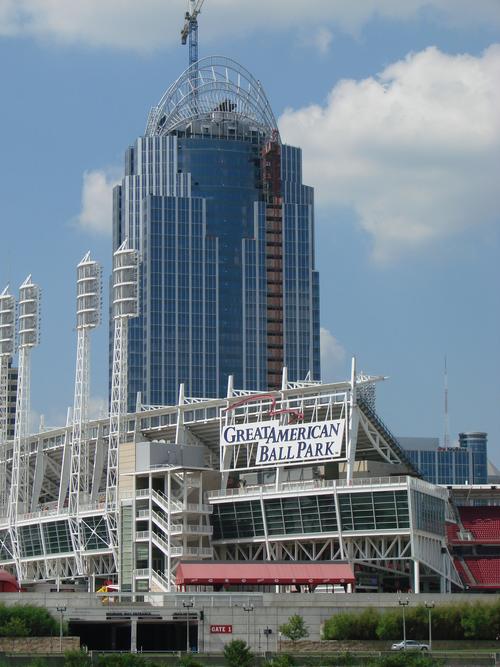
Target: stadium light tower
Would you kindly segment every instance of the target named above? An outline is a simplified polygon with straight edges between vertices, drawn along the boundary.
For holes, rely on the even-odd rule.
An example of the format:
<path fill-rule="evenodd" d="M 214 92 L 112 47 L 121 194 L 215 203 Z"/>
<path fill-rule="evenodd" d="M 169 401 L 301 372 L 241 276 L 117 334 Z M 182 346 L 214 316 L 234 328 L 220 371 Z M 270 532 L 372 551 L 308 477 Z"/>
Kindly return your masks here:
<path fill-rule="evenodd" d="M 29 445 L 28 441 L 30 409 L 30 356 L 32 348 L 38 345 L 39 341 L 40 297 L 40 287 L 32 282 L 30 274 L 21 285 L 19 291 L 18 314 L 18 346 L 19 352 L 17 397 L 11 479 L 8 513 L 9 529 L 11 537 L 13 556 L 15 560 L 18 579 L 22 580 L 19 557 L 19 544 L 17 532 L 17 520 L 19 515 L 29 510 Z"/>
<path fill-rule="evenodd" d="M 15 335 L 15 300 L 13 296 L 9 294 L 8 285 L 0 294 L 0 505 L 5 507 L 7 500 L 7 484 L 6 445 L 8 434 L 8 380 L 9 364 L 14 353 Z"/>
<path fill-rule="evenodd" d="M 86 426 L 88 419 L 88 408 L 90 385 L 89 371 L 90 363 L 90 332 L 100 324 L 101 318 L 102 270 L 100 265 L 92 259 L 89 251 L 77 266 L 77 352 L 71 446 L 71 457 L 69 495 L 69 514 L 72 543 L 79 572 L 83 573 L 81 558 L 81 547 L 79 535 L 79 509 L 81 500 L 87 501 L 90 491 L 90 467 Z"/>
<path fill-rule="evenodd" d="M 119 511 L 118 487 L 119 465 L 119 446 L 122 439 L 122 420 L 127 411 L 127 376 L 128 354 L 128 320 L 138 316 L 138 252 L 134 249 L 130 249 L 126 239 L 113 255 L 113 314 L 114 330 L 109 437 L 107 468 L 105 513 L 113 556 L 117 572 L 120 572 L 118 557 L 118 533 Z"/>

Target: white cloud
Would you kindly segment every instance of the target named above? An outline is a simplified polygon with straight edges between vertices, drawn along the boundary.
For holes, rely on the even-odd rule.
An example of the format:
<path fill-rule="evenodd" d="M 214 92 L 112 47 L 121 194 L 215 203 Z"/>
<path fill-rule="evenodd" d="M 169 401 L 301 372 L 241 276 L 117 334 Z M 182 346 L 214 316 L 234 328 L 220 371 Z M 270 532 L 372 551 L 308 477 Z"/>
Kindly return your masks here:
<path fill-rule="evenodd" d="M 320 205 L 350 207 L 355 211 L 362 227 L 374 240 L 374 259 L 384 262 L 476 225 L 498 221 L 500 206 L 498 179 L 500 168 L 500 45 L 493 45 L 479 57 L 468 55 L 447 55 L 434 48 L 410 55 L 386 68 L 379 76 L 359 81 L 345 80 L 337 84 L 330 93 L 324 106 L 316 105 L 285 112 L 279 121 L 283 140 L 303 147 L 305 179 L 316 187 L 317 199 Z"/>
<path fill-rule="evenodd" d="M 83 175 L 82 200 L 82 206 L 80 214 L 76 218 L 77 224 L 83 229 L 94 233 L 110 235 L 112 227 L 112 189 L 119 181 L 117 168 L 108 170 L 103 170 L 85 171 Z"/>
<path fill-rule="evenodd" d="M 66 425 L 68 416 L 68 410 L 70 410 L 70 419 L 72 414 L 72 408 L 67 408 L 65 412 L 55 408 L 45 415 L 35 410 L 30 410 L 29 423 L 29 433 L 37 433 L 44 429 L 53 428 L 59 428 Z M 92 420 L 95 419 L 101 419 L 107 417 L 109 413 L 108 408 L 108 403 L 106 399 L 100 396 L 95 396 L 89 398 L 88 413 L 88 418 Z"/>
<path fill-rule="evenodd" d="M 316 32 L 314 36 L 313 43 L 315 47 L 316 47 L 320 54 L 325 55 L 329 52 L 333 37 L 331 31 L 324 27 L 320 27 Z"/>
<path fill-rule="evenodd" d="M 200 21 L 203 27 L 203 40 L 218 42 L 229 35 L 246 34 L 254 30 L 274 32 L 294 28 L 317 29 L 324 26 L 354 33 L 374 16 L 398 20 L 410 20 L 425 11 L 428 18 L 430 12 L 436 20 L 447 24 L 500 26 L 500 6 L 497 0 L 350 0 L 254 0 L 250 2 L 230 0 L 212 0 L 205 4 Z M 73 2 L 66 0 L 0 0 L 0 35 L 25 34 L 66 43 L 80 43 L 94 47 L 104 47 L 149 51 L 178 43 L 186 5 L 185 0 L 174 2 L 161 0 L 80 0 Z"/>
<path fill-rule="evenodd" d="M 88 415 L 89 419 L 101 419 L 107 417 L 109 413 L 108 408 L 108 400 L 100 396 L 94 396 L 89 399 L 88 411 Z"/>
<path fill-rule="evenodd" d="M 320 332 L 321 373 L 323 381 L 327 382 L 340 379 L 344 375 L 345 369 L 344 369 L 346 358 L 346 351 L 340 343 L 331 333 L 328 329 L 321 327 Z"/>
<path fill-rule="evenodd" d="M 323 26 L 313 30 L 302 31 L 297 42 L 298 46 L 309 49 L 313 49 L 321 56 L 325 56 L 330 52 L 330 48 L 333 41 L 333 33 L 327 27 Z"/>
<path fill-rule="evenodd" d="M 57 410 L 51 410 L 51 413 L 47 415 L 34 410 L 30 410 L 29 423 L 29 434 L 37 433 L 52 428 L 59 428 L 66 425 L 67 417 L 67 412 L 62 412 Z"/>

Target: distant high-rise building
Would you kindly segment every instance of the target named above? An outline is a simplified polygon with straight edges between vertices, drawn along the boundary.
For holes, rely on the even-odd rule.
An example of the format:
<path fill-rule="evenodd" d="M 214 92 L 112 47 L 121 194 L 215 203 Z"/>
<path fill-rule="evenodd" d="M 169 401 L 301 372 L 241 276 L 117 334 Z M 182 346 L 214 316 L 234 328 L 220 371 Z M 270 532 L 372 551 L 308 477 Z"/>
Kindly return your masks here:
<path fill-rule="evenodd" d="M 398 437 L 398 441 L 405 450 L 412 462 L 419 470 L 426 481 L 436 484 L 454 485 L 469 484 L 486 484 L 488 480 L 487 439 L 487 433 L 460 433 L 459 438 L 459 447 L 439 447 L 439 438 L 407 437 Z"/>
<path fill-rule="evenodd" d="M 282 144 L 274 115 L 260 83 L 239 64 L 224 57 L 203 58 L 168 89 L 157 106 L 151 110 L 145 133 L 126 151 L 124 179 L 114 190 L 113 247 L 115 251 L 126 237 L 140 255 L 140 316 L 129 324 L 128 394 L 129 408 L 135 407 L 136 393 L 141 392 L 143 404 L 175 404 L 180 383 L 185 383 L 186 395 L 210 397 L 225 394 L 228 375 L 233 374 L 235 385 L 252 391 L 279 387 L 283 365 L 288 367 L 288 380 L 320 379 L 319 319 L 319 276 L 315 269 L 313 189 L 303 184 L 301 149 Z"/>
<path fill-rule="evenodd" d="M 488 474 L 487 434 L 484 432 L 465 432 L 459 434 L 459 447 L 472 453 L 473 461 L 473 483 L 481 484 L 487 482 Z"/>

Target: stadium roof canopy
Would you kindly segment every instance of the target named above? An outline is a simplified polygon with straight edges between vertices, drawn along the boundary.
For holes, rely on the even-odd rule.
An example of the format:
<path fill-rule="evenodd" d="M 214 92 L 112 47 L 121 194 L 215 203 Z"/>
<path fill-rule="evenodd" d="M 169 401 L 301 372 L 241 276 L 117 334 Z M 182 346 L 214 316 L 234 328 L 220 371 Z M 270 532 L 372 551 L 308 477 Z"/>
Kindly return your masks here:
<path fill-rule="evenodd" d="M 177 586 L 192 585 L 221 585 L 228 584 L 273 585 L 306 584 L 312 585 L 327 584 L 342 584 L 355 583 L 355 576 L 350 564 L 339 562 L 290 562 L 265 562 L 245 561 L 209 562 L 205 561 L 197 562 L 190 561 L 180 563 L 177 570 L 176 581 Z"/>

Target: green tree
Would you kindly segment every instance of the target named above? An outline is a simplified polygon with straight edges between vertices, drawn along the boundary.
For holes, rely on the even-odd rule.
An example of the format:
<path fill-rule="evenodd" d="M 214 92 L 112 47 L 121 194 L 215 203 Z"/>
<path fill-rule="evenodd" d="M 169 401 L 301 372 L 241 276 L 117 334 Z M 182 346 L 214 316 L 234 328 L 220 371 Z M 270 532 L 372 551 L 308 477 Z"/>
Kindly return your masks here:
<path fill-rule="evenodd" d="M 98 656 L 98 667 L 148 667 L 147 660 L 142 656 L 131 653 L 122 653 L 118 654 L 103 654 Z"/>
<path fill-rule="evenodd" d="M 496 619 L 494 616 L 494 610 L 492 605 L 478 603 L 469 605 L 464 608 L 461 617 L 461 625 L 464 631 L 464 637 L 467 639 L 481 640 L 494 639 L 496 635 L 495 631 Z"/>
<path fill-rule="evenodd" d="M 309 637 L 309 632 L 302 616 L 296 614 L 289 617 L 288 622 L 280 626 L 279 627 L 279 631 L 287 638 L 294 642 Z"/>
<path fill-rule="evenodd" d="M 0 605 L 0 636 L 50 636 L 57 635 L 59 631 L 58 623 L 46 609 L 32 605 L 24 605 L 19 604 L 8 607 Z"/>
<path fill-rule="evenodd" d="M 26 637 L 30 635 L 29 629 L 26 625 L 23 619 L 13 616 L 5 622 L 0 628 L 0 636 L 9 637 Z"/>
<path fill-rule="evenodd" d="M 353 631 L 354 627 L 353 618 L 354 614 L 347 612 L 337 613 L 333 616 L 325 621 L 323 628 L 323 638 L 326 640 L 341 640 L 358 639 L 354 635 Z"/>
<path fill-rule="evenodd" d="M 292 667 L 294 664 L 294 660 L 290 655 L 286 654 L 279 654 L 264 663 L 263 667 Z"/>
<path fill-rule="evenodd" d="M 421 654 L 413 654 L 404 652 L 383 656 L 373 659 L 369 663 L 370 667 L 440 667 L 443 662 L 430 656 Z"/>
<path fill-rule="evenodd" d="M 44 658 L 40 657 L 34 657 L 28 665 L 28 667 L 48 667 L 47 661 Z"/>
<path fill-rule="evenodd" d="M 224 646 L 224 658 L 229 667 L 249 667 L 253 662 L 253 655 L 246 643 L 243 640 L 235 639 Z"/>
<path fill-rule="evenodd" d="M 386 611 L 380 615 L 376 630 L 377 638 L 383 640 L 393 640 L 402 638 L 403 630 L 402 613 L 400 608 Z"/>
<path fill-rule="evenodd" d="M 464 638 L 464 631 L 461 622 L 462 613 L 467 605 L 449 604 L 436 606 L 432 612 L 432 622 L 433 638 L 438 639 L 460 640 Z"/>
<path fill-rule="evenodd" d="M 179 658 L 178 665 L 180 667 L 203 667 L 202 663 L 198 660 L 196 660 L 192 654 L 184 654 Z"/>
<path fill-rule="evenodd" d="M 65 652 L 64 657 L 64 667 L 91 667 L 92 663 L 92 659 L 88 652 L 81 650 L 71 650 Z"/>

